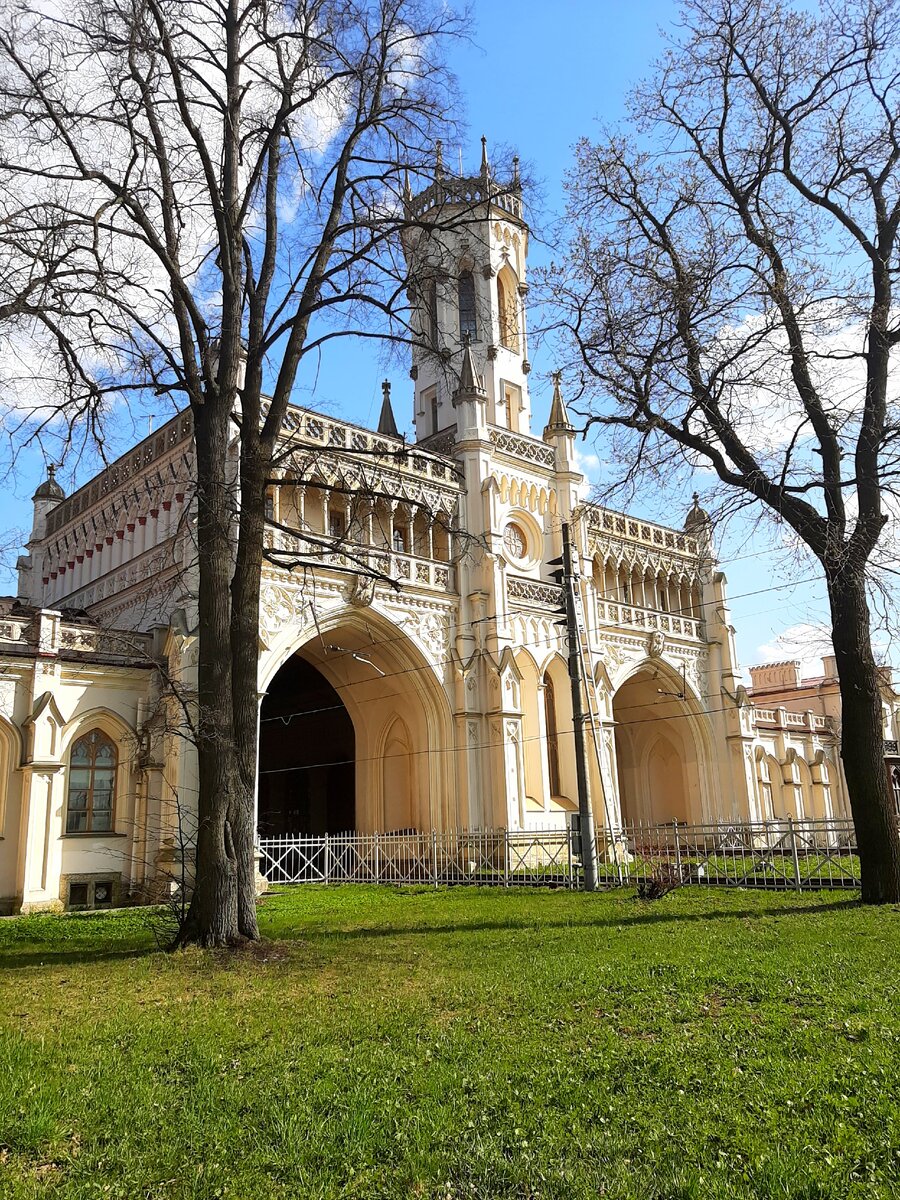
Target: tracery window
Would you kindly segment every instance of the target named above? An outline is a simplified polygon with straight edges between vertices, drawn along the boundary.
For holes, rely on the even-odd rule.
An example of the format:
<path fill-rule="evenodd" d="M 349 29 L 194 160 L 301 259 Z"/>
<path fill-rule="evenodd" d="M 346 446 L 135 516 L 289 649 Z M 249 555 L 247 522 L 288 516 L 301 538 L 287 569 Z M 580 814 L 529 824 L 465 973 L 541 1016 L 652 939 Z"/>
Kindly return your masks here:
<path fill-rule="evenodd" d="M 503 538 L 504 544 L 510 555 L 518 559 L 525 558 L 527 547 L 527 540 L 523 531 L 517 524 L 511 522 L 505 527 Z"/>
<path fill-rule="evenodd" d="M 463 271 L 459 276 L 457 285 L 458 295 L 459 335 L 462 342 L 477 340 L 476 297 L 474 277 L 471 271 Z"/>
<path fill-rule="evenodd" d="M 93 729 L 78 739 L 72 747 L 69 764 L 66 823 L 66 833 L 106 833 L 112 831 L 115 804 L 117 753 L 114 743 L 100 729 Z"/>
<path fill-rule="evenodd" d="M 395 553 L 402 554 L 406 552 L 405 536 L 403 531 L 400 527 L 393 530 L 393 549 Z"/>

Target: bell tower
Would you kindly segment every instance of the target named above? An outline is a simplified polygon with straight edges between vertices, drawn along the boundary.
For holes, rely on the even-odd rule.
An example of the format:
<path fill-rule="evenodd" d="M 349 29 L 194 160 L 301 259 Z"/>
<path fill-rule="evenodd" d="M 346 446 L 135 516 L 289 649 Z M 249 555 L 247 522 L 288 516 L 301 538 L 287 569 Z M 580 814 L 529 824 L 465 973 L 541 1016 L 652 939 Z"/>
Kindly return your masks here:
<path fill-rule="evenodd" d="M 456 429 L 461 416 L 456 402 L 465 357 L 485 392 L 486 423 L 529 435 L 531 431 L 526 315 L 528 227 L 523 219 L 518 157 L 513 158 L 508 181 L 496 179 L 487 156 L 486 141 L 483 137 L 481 167 L 477 176 L 454 176 L 445 170 L 441 143 L 437 142 L 433 181 L 415 196 L 407 184 L 405 203 L 411 226 L 403 243 L 412 282 L 410 292 L 413 328 L 412 377 L 414 381 L 414 420 L 417 442 Z"/>

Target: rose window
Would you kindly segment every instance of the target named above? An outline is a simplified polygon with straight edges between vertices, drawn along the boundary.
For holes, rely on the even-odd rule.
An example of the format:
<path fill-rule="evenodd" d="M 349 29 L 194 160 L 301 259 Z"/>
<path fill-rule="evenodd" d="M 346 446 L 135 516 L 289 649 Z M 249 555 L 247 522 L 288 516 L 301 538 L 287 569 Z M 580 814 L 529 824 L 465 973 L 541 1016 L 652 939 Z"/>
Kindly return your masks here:
<path fill-rule="evenodd" d="M 515 524 L 511 523 L 506 526 L 503 540 L 506 549 L 512 557 L 519 559 L 524 558 L 526 553 L 526 538 L 521 528 Z"/>

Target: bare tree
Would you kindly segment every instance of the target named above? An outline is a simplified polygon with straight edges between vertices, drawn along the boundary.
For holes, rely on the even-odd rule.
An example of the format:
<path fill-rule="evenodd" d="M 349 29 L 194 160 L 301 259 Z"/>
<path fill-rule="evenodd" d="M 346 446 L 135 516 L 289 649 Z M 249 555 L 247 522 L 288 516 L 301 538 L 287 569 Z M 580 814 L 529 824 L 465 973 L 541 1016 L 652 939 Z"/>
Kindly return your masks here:
<path fill-rule="evenodd" d="M 30 427 L 68 416 L 75 392 L 94 411 L 115 412 L 125 399 L 169 398 L 192 409 L 196 460 L 199 652 L 196 736 L 200 781 L 196 884 L 180 940 L 215 946 L 258 936 L 254 901 L 253 804 L 256 761 L 258 617 L 266 490 L 299 363 L 349 332 L 408 337 L 405 276 L 398 232 L 416 221 L 404 203 L 406 170 L 423 171 L 453 104 L 452 82 L 442 58 L 444 43 L 462 29 L 459 17 L 432 0 L 81 0 L 61 5 L 5 0 L 0 17 L 0 174 L 18 229 L 8 254 L 25 260 L 56 230 L 65 230 L 66 266 L 75 271 L 77 306 L 67 297 L 70 377 L 85 384 L 65 390 L 46 417 L 29 416 Z M 228 450 L 238 428 L 237 478 Z M 39 288 L 28 299 L 42 318 Z"/>
<path fill-rule="evenodd" d="M 867 585 L 886 548 L 886 528 L 900 477 L 898 406 L 890 361 L 900 341 L 900 323 L 894 293 L 900 260 L 900 8 L 894 0 L 822 1 L 814 14 L 778 0 L 687 0 L 676 36 L 650 79 L 632 94 L 629 126 L 577 147 L 577 164 L 568 181 L 572 233 L 569 257 L 544 278 L 573 352 L 570 367 L 581 376 L 588 420 L 613 431 L 633 467 L 670 471 L 679 464 L 713 471 L 722 485 L 786 523 L 820 563 L 827 586 L 843 709 L 842 755 L 861 856 L 864 901 L 900 901 L 900 842 L 886 779 L 879 680 L 872 649 Z"/>

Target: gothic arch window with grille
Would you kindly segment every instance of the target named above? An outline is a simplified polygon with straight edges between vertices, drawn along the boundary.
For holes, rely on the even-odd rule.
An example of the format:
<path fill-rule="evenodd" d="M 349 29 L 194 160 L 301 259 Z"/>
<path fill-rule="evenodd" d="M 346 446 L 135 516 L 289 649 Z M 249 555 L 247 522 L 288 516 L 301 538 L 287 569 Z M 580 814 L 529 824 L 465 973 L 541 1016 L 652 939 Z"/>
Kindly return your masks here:
<path fill-rule="evenodd" d="M 66 834 L 109 833 L 113 831 L 116 794 L 116 776 L 118 757 L 115 745 L 107 735 L 95 728 L 76 739 L 70 753 L 67 787 Z"/>
<path fill-rule="evenodd" d="M 475 342 L 478 336 L 477 326 L 476 297 L 475 283 L 473 273 L 469 270 L 464 270 L 458 275 L 457 288 L 459 327 L 459 333 L 460 341 L 464 343 L 468 341 Z"/>

